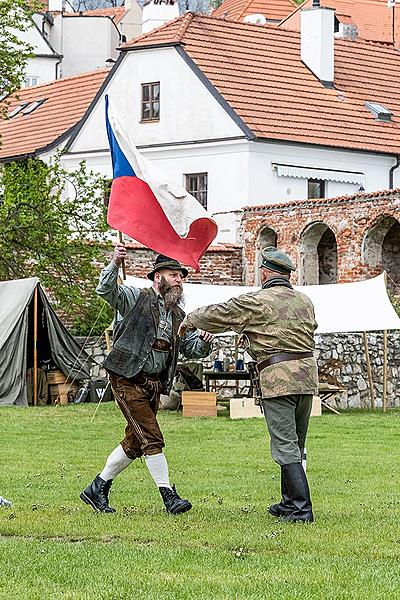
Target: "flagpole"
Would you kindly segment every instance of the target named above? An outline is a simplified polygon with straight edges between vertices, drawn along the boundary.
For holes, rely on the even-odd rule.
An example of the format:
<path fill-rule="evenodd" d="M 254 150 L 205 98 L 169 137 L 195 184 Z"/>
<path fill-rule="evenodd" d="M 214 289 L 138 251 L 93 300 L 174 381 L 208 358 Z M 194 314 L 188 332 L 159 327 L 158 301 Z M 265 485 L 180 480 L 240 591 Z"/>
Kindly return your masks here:
<path fill-rule="evenodd" d="M 126 280 L 126 274 L 125 263 L 125 259 L 122 259 L 121 267 L 122 269 L 122 279 L 125 280 Z M 123 238 L 123 236 L 121 231 L 118 231 L 118 238 L 120 243 L 124 243 Z"/>

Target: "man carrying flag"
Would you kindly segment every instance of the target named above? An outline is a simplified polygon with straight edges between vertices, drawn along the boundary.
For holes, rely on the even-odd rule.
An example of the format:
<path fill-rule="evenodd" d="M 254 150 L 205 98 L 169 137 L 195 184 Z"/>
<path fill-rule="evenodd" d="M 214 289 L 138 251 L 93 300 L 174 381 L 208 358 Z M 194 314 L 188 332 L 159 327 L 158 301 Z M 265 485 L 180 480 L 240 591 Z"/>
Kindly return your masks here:
<path fill-rule="evenodd" d="M 178 329 L 185 315 L 181 307 L 183 297 L 182 282 L 189 272 L 179 261 L 198 269 L 198 261 L 216 235 L 217 226 L 197 200 L 156 173 L 152 165 L 139 154 L 107 101 L 106 119 L 114 172 L 108 215 L 109 224 L 159 253 L 148 277 L 153 281 L 153 288 L 140 289 L 118 285 L 118 271 L 127 253 L 122 242 L 116 246 L 112 263 L 102 271 L 96 292 L 117 310 L 113 347 L 104 364 L 108 372 L 115 398 L 127 422 L 124 439 L 110 454 L 103 469 L 79 496 L 96 511 L 110 513 L 116 510 L 109 506 L 108 494 L 114 478 L 137 458 L 144 456 L 149 471 L 162 496 L 167 512 L 177 514 L 190 510 L 192 504 L 179 496 L 169 480 L 168 465 L 163 452 L 164 440 L 156 418 L 160 395 L 169 393 L 175 373 L 179 352 L 190 358 L 200 358 L 209 355 L 212 335 L 203 331 L 195 331 L 178 338 Z"/>

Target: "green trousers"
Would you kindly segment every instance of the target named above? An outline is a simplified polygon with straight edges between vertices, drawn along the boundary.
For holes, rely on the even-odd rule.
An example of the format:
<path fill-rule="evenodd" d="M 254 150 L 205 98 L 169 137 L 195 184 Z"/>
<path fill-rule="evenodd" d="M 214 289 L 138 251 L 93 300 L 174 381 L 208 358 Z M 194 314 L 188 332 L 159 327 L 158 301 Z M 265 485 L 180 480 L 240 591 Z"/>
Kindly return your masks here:
<path fill-rule="evenodd" d="M 313 395 L 286 395 L 263 400 L 263 405 L 264 413 L 270 436 L 270 444 L 272 459 L 280 465 L 296 463 L 301 462 L 305 444 L 312 404 Z"/>

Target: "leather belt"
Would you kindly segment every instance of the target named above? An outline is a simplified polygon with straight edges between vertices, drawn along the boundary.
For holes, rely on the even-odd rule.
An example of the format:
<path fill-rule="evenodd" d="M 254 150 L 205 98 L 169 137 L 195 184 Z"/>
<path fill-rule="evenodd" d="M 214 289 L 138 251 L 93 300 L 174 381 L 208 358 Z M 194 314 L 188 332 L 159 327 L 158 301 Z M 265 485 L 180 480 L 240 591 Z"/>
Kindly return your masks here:
<path fill-rule="evenodd" d="M 152 349 L 157 351 L 164 352 L 169 352 L 171 349 L 171 343 L 166 340 L 160 338 L 156 338 L 152 345 Z"/>
<path fill-rule="evenodd" d="M 313 352 L 303 352 L 301 353 L 284 353 L 273 355 L 257 364 L 258 371 L 260 372 L 267 367 L 277 363 L 295 360 L 306 358 L 310 358 L 314 357 Z"/>

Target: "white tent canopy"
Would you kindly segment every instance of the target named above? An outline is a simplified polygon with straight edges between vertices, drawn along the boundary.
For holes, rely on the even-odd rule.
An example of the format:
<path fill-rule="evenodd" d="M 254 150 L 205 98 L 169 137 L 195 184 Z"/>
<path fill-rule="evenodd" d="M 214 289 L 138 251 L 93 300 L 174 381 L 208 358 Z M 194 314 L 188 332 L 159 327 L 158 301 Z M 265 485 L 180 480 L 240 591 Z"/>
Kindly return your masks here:
<path fill-rule="evenodd" d="M 376 277 L 362 281 L 350 283 L 304 286 L 294 286 L 297 290 L 306 294 L 314 303 L 318 327 L 316 333 L 358 332 L 400 329 L 400 320 L 391 303 L 386 290 L 385 272 Z M 185 311 L 188 313 L 202 306 L 223 302 L 245 293 L 259 289 L 255 287 L 199 284 L 184 283 Z M 125 285 L 141 288 L 152 286 L 151 280 L 127 276 Z"/>

